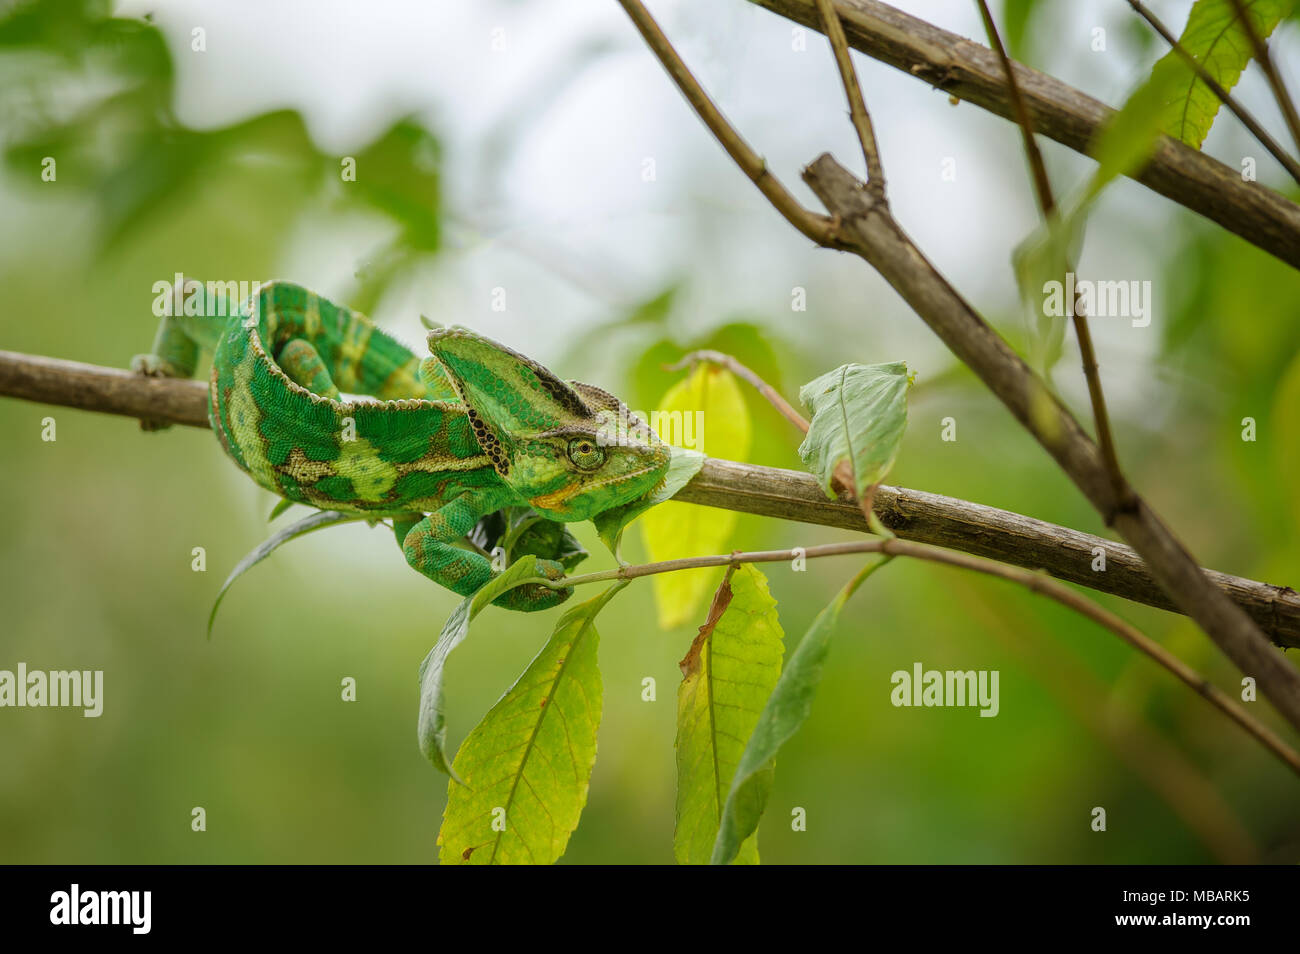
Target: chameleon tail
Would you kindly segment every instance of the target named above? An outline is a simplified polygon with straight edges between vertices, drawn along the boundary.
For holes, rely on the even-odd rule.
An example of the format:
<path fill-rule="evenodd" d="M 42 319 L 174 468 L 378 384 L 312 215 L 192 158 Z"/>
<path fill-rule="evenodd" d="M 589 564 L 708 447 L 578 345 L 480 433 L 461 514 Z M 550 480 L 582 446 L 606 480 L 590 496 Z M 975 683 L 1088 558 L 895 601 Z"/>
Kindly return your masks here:
<path fill-rule="evenodd" d="M 382 400 L 420 399 L 455 400 L 455 393 L 448 383 L 422 370 L 420 361 L 410 350 L 376 327 L 365 315 L 336 304 L 294 283 L 274 282 L 263 286 L 256 301 L 261 337 L 282 368 L 305 386 L 311 386 L 294 375 L 310 371 L 309 379 L 321 379 L 318 372 L 323 369 L 338 392 L 372 395 Z M 320 366 L 302 367 L 304 361 L 315 364 L 300 346 L 289 347 L 297 339 L 312 347 Z"/>

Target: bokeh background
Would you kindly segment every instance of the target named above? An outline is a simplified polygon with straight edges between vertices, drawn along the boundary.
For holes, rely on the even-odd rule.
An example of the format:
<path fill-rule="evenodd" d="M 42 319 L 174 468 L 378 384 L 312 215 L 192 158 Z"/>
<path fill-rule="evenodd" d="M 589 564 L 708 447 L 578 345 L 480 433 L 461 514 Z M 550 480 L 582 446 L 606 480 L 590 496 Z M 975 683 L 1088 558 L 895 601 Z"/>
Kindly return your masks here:
<path fill-rule="evenodd" d="M 845 361 L 906 360 L 918 373 L 906 442 L 891 483 L 962 497 L 1101 534 L 1099 519 L 1038 448 L 860 260 L 814 249 L 768 208 L 694 118 L 613 0 L 424 2 L 50 2 L 0 5 L 0 81 L 5 163 L 0 186 L 0 347 L 122 367 L 153 340 L 152 285 L 179 272 L 224 280 L 292 279 L 364 311 L 415 348 L 423 338 L 418 316 L 466 324 L 646 409 L 678 378 L 659 366 L 702 344 L 730 349 L 793 398 L 801 383 Z M 347 525 L 291 543 L 235 585 L 207 642 L 205 616 L 225 573 L 266 535 L 273 500 L 233 467 L 206 430 L 142 433 L 133 421 L 0 399 L 0 668 L 104 669 L 103 717 L 72 710 L 0 710 L 0 862 L 430 862 L 447 786 L 415 747 L 417 668 L 457 599 L 409 571 L 386 530 Z M 1095 626 L 1003 583 L 899 560 L 864 586 L 843 617 L 811 720 L 782 752 L 760 846 L 767 862 L 1190 862 L 1300 859 L 1296 779 L 1198 698 Z M 1122 457 L 1134 481 L 1209 566 L 1296 585 L 1300 471 L 1300 276 L 1262 253 L 1125 179 L 1108 191 L 1092 219 L 1079 273 L 1086 277 L 1153 281 L 1153 323 L 1093 322 Z M 872 61 L 858 58 L 898 217 L 941 269 L 1014 344 L 1025 341 L 1009 253 L 1037 222 L 1015 127 Z M 658 628 L 650 586 L 633 585 L 601 617 L 605 711 L 590 799 L 565 861 L 625 863 L 672 861 L 674 692 L 694 627 Z M 651 8 L 723 109 L 803 199 L 797 169 L 826 149 L 854 168 L 860 163 L 827 42 L 741 0 L 707 4 L 658 1 Z M 1121 0 L 1011 0 L 1000 13 L 1016 56 L 1117 105 L 1162 53 Z M 463 737 L 543 645 L 554 619 L 489 610 L 449 666 L 451 741 Z M 889 675 L 920 660 L 928 668 L 1001 670 L 1001 713 L 891 707 Z M 857 564 L 837 559 L 768 572 L 791 646 Z M 1232 692 L 1239 678 L 1208 641 L 1180 616 L 1102 599 Z M 750 393 L 754 463 L 797 468 L 797 434 Z M 835 531 L 741 517 L 728 548 L 791 546 L 839 539 Z M 1221 117 L 1205 148 L 1231 165 L 1255 156 L 1261 180 L 1285 189 L 1282 173 L 1229 117 Z M 897 6 L 983 42 L 975 5 L 964 0 L 898 0 Z M 1044 142 L 1057 192 L 1067 193 L 1089 174 L 1088 160 Z M 1249 69 L 1238 93 L 1271 129 L 1283 129 L 1259 71 Z M 1300 87 L 1300 27 L 1291 20 L 1275 36 L 1278 59 Z M 1054 383 L 1086 415 L 1077 357 L 1068 346 Z M 585 524 L 590 570 L 613 562 Z M 1190 3 L 1151 4 L 1179 28 Z M 959 421 L 955 444 L 938 439 L 946 416 Z M 1096 805 L 1108 809 L 1107 833 L 1088 826 Z M 207 809 L 207 832 L 191 832 L 192 807 Z M 807 832 L 790 830 L 792 807 L 807 809 Z M 41 181 L 42 157 L 57 157 L 57 180 Z M 658 701 L 641 701 L 644 677 L 658 679 Z M 57 442 L 40 440 L 44 416 L 57 419 Z M 207 572 L 191 571 L 194 546 L 207 548 Z M 357 182 L 340 181 L 345 156 L 357 159 Z M 357 702 L 340 701 L 345 676 L 357 679 Z M 1240 439 L 1244 416 L 1258 421 L 1258 441 Z M 634 528 L 628 556 L 645 556 Z"/>

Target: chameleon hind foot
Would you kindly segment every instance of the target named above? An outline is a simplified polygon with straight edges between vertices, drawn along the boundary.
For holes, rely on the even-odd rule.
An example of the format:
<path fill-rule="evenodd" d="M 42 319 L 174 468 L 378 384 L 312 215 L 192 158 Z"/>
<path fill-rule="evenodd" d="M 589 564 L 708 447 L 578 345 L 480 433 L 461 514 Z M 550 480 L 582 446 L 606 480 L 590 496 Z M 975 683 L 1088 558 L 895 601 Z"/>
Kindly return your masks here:
<path fill-rule="evenodd" d="M 514 611 L 531 612 L 549 609 L 566 601 L 573 593 L 573 587 L 557 589 L 534 583 L 513 588 L 493 601 L 493 605 Z M 537 571 L 551 581 L 562 579 L 565 574 L 565 567 L 555 560 L 537 559 L 536 564 Z"/>
<path fill-rule="evenodd" d="M 135 374 L 146 377 L 175 378 L 189 378 L 188 374 L 157 354 L 145 353 L 132 356 L 129 368 Z M 172 423 L 168 421 L 145 419 L 141 418 L 139 422 L 141 430 L 150 432 L 164 430 L 171 427 Z"/>

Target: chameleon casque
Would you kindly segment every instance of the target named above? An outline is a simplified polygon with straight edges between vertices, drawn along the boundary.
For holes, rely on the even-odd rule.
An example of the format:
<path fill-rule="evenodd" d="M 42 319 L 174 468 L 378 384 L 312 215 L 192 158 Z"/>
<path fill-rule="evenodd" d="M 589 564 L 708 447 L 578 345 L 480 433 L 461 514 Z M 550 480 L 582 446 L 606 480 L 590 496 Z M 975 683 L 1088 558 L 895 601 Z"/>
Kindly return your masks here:
<path fill-rule="evenodd" d="M 192 377 L 201 347 L 213 351 L 208 418 L 226 453 L 261 486 L 291 501 L 327 510 L 390 519 L 408 564 L 428 578 L 463 596 L 473 593 L 494 575 L 490 559 L 465 539 L 483 521 L 524 507 L 557 524 L 584 520 L 649 495 L 665 480 L 672 450 L 632 416 L 616 397 L 592 385 L 563 381 L 533 360 L 464 328 L 435 329 L 427 337 L 432 356 L 421 360 L 359 313 L 333 303 L 296 284 L 280 281 L 265 283 L 231 316 L 205 304 L 164 317 L 151 353 L 135 356 L 133 370 L 153 376 Z M 583 552 L 560 525 L 555 533 L 534 535 L 538 571 L 555 581 Z M 545 609 L 564 601 L 572 591 L 532 584 L 506 591 L 495 603 L 521 612 Z"/>

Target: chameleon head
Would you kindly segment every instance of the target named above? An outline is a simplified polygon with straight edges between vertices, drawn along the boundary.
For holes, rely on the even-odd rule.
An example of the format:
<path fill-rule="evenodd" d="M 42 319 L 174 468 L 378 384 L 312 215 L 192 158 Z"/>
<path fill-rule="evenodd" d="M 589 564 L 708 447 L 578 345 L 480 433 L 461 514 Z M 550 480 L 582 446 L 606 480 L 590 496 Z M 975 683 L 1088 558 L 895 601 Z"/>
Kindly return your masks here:
<path fill-rule="evenodd" d="M 649 493 L 664 479 L 670 460 L 670 449 L 614 396 L 598 388 L 576 382 L 563 382 L 539 363 L 463 328 L 436 329 L 429 334 L 429 347 L 468 410 L 475 436 L 503 480 L 538 512 L 565 521 L 584 520 Z"/>

